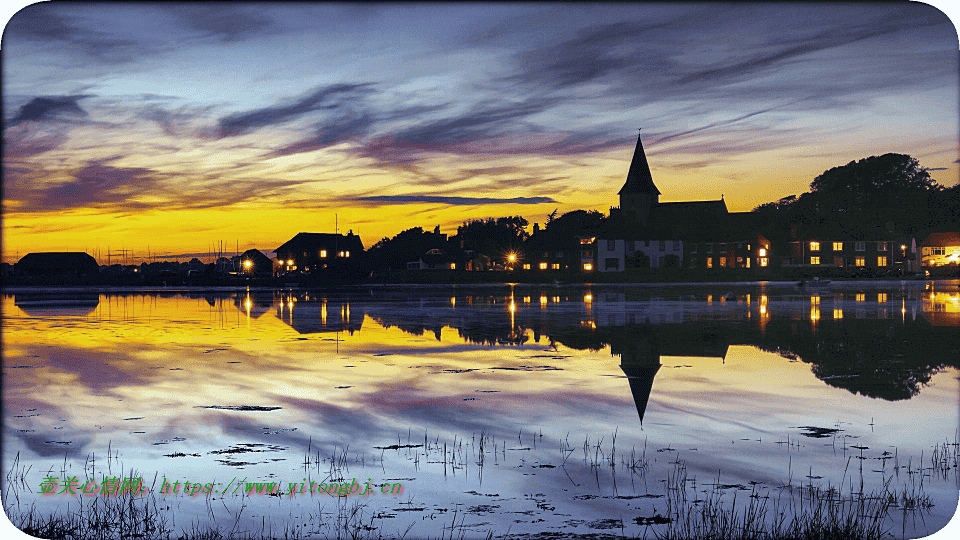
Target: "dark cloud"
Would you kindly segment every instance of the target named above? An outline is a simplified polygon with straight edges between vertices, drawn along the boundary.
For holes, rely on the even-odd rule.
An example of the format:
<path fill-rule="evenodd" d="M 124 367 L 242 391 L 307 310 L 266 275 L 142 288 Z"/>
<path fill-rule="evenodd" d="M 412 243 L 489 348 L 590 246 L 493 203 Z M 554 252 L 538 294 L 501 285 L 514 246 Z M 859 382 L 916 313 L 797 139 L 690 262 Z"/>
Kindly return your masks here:
<path fill-rule="evenodd" d="M 502 198 L 423 195 L 401 195 L 391 196 L 386 195 L 382 196 L 375 196 L 359 197 L 355 200 L 361 202 L 378 202 L 392 204 L 415 203 L 437 203 L 454 205 L 512 204 L 529 204 L 554 203 L 558 202 L 549 197 L 524 197 Z"/>
<path fill-rule="evenodd" d="M 336 84 L 320 88 L 309 94 L 291 103 L 273 106 L 230 115 L 221 118 L 218 123 L 218 136 L 222 138 L 240 135 L 264 127 L 294 120 L 314 111 L 333 110 L 342 110 L 356 107 L 357 103 L 373 92 L 372 83 L 360 84 Z"/>
<path fill-rule="evenodd" d="M 42 96 L 34 98 L 20 108 L 18 114 L 7 123 L 7 127 L 15 126 L 23 122 L 32 121 L 36 122 L 47 121 L 69 121 L 87 117 L 88 113 L 79 106 L 78 101 L 91 96 L 87 95 L 69 95 L 67 96 Z"/>
<path fill-rule="evenodd" d="M 376 121 L 370 113 L 362 113 L 356 116 L 350 115 L 344 115 L 326 122 L 321 125 L 316 126 L 316 132 L 314 136 L 286 145 L 267 154 L 267 158 L 289 155 L 317 150 L 349 141 L 358 139 L 369 132 Z"/>
<path fill-rule="evenodd" d="M 110 64 L 126 63 L 135 60 L 148 51 L 147 47 L 137 41 L 115 37 L 108 33 L 73 23 L 62 11 L 63 4 L 39 3 L 28 6 L 15 14 L 8 24 L 4 38 L 20 39 L 37 42 L 71 52 L 78 52 L 94 58 L 98 61 Z"/>
<path fill-rule="evenodd" d="M 217 174 L 210 178 L 184 178 L 180 175 L 159 172 L 148 168 L 115 166 L 110 163 L 119 160 L 120 156 L 89 161 L 72 173 L 72 180 L 51 186 L 36 188 L 30 174 L 14 175 L 5 194 L 9 200 L 19 202 L 14 211 L 33 211 L 48 212 L 74 208 L 97 208 L 112 212 L 137 211 L 159 208 L 167 210 L 212 208 L 229 206 L 251 200 L 262 201 L 267 198 L 289 196 L 293 189 L 306 180 L 279 180 L 238 178 L 224 184 Z"/>
<path fill-rule="evenodd" d="M 234 4 L 206 3 L 202 4 L 179 4 L 171 7 L 176 11 L 178 19 L 188 27 L 200 32 L 206 37 L 211 37 L 223 43 L 233 43 L 276 30 L 276 26 L 273 20 L 259 11 Z"/>

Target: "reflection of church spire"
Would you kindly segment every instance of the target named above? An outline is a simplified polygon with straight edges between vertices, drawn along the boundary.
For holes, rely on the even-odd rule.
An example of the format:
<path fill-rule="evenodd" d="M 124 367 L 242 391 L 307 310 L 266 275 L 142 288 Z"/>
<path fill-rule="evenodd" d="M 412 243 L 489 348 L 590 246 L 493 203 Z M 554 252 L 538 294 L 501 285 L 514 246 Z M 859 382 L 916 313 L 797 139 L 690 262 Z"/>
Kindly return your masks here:
<path fill-rule="evenodd" d="M 621 369 L 627 377 L 641 423 L 643 419 L 652 389 L 654 379 L 661 366 L 659 347 L 655 336 L 641 326 L 631 326 L 629 327 L 616 327 L 618 331 L 610 336 L 611 354 L 621 356 Z"/>

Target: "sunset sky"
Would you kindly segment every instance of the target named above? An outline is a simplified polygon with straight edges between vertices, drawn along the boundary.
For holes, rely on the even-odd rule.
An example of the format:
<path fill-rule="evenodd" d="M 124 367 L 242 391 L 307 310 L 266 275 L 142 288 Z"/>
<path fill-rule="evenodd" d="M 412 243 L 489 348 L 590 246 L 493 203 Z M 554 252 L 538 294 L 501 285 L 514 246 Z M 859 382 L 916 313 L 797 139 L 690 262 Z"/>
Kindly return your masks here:
<path fill-rule="evenodd" d="M 427 5 L 135 3 L 40 4 L 26 8 L 9 20 L 3 38 L 3 261 L 11 262 L 31 251 L 85 251 L 133 250 L 139 262 L 148 252 L 187 259 L 222 241 L 228 248 L 273 250 L 298 232 L 328 232 L 354 230 L 366 246 L 415 225 L 452 234 L 463 220 L 518 214 L 541 224 L 552 210 L 594 209 L 607 213 L 624 181 L 639 127 L 662 201 L 719 199 L 723 195 L 730 211 L 747 211 L 759 204 L 806 191 L 815 175 L 850 161 L 891 152 L 913 155 L 945 187 L 958 183 L 958 39 L 953 23 L 937 9 L 921 4 L 627 4 Z"/>

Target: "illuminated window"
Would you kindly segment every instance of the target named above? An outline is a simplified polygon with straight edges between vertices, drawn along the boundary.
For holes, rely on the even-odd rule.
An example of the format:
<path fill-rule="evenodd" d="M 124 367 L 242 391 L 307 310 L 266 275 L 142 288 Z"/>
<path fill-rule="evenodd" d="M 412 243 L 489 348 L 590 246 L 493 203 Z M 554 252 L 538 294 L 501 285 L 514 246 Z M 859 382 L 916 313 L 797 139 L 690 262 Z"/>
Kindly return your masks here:
<path fill-rule="evenodd" d="M 345 257 L 350 257 L 350 253 L 349 251 L 345 251 L 344 254 Z"/>
<path fill-rule="evenodd" d="M 531 265 L 528 263 L 524 263 L 522 266 L 524 270 L 529 270 L 531 269 Z"/>
<path fill-rule="evenodd" d="M 861 267 L 865 266 L 865 257 L 861 256 L 859 256 L 855 258 L 855 265 L 859 267 Z"/>
<path fill-rule="evenodd" d="M 320 250 L 320 257 L 323 258 L 327 257 L 327 251 L 325 250 Z"/>
<path fill-rule="evenodd" d="M 456 269 L 456 264 L 454 263 L 450 263 L 450 269 L 452 270 Z"/>
<path fill-rule="evenodd" d="M 559 270 L 560 268 L 560 264 L 558 263 L 552 263 L 551 265 L 551 269 L 555 270 Z"/>
<path fill-rule="evenodd" d="M 820 243 L 815 241 L 811 241 L 809 244 L 810 248 L 810 251 L 819 251 L 820 249 Z"/>
<path fill-rule="evenodd" d="M 820 264 L 820 257 L 815 256 L 811 256 L 813 257 L 810 257 L 810 264 L 816 265 Z"/>
<path fill-rule="evenodd" d="M 836 251 L 842 251 L 843 247 L 843 243 L 841 242 L 833 242 L 833 250 Z"/>
<path fill-rule="evenodd" d="M 878 263 L 877 261 L 878 266 L 887 266 L 887 259 L 889 259 L 885 256 L 879 256 L 878 259 Z"/>
<path fill-rule="evenodd" d="M 860 292 L 858 293 L 857 293 L 855 298 L 857 302 L 864 302 L 865 300 L 865 293 Z"/>
<path fill-rule="evenodd" d="M 583 270 L 586 271 L 592 271 L 593 267 L 592 263 L 584 263 L 583 266 Z"/>
<path fill-rule="evenodd" d="M 542 263 L 539 263 L 539 269 L 542 270 L 546 270 L 548 267 L 548 263 L 544 262 L 540 262 Z"/>
<path fill-rule="evenodd" d="M 765 257 L 761 257 L 760 260 L 760 266 L 762 267 L 766 267 L 768 264 L 768 259 Z"/>
<path fill-rule="evenodd" d="M 727 258 L 725 257 L 720 257 L 719 262 L 719 266 L 722 267 L 726 267 L 727 265 Z"/>
<path fill-rule="evenodd" d="M 932 250 L 932 254 L 935 256 L 941 256 L 946 254 L 946 248 L 944 247 L 933 247 Z"/>
<path fill-rule="evenodd" d="M 712 257 L 708 257 L 706 260 L 707 269 L 708 268 L 712 268 L 713 264 L 712 263 Z"/>
<path fill-rule="evenodd" d="M 883 303 L 887 302 L 887 293 L 883 292 L 879 292 L 877 298 L 877 302 L 879 303 Z"/>
<path fill-rule="evenodd" d="M 855 250 L 858 251 L 865 251 L 865 242 L 861 241 L 857 241 L 859 242 L 855 242 Z"/>
<path fill-rule="evenodd" d="M 765 257 L 766 255 L 766 249 L 760 248 L 758 251 L 758 255 L 761 257 Z"/>
<path fill-rule="evenodd" d="M 883 241 L 881 241 L 877 243 L 877 247 L 878 251 L 887 251 L 888 249 L 888 243 Z"/>
<path fill-rule="evenodd" d="M 751 266 L 751 258 L 747 257 L 745 262 L 746 264 L 746 268 L 750 268 Z"/>
<path fill-rule="evenodd" d="M 593 243 L 595 239 L 595 238 L 590 237 L 592 238 L 581 238 L 580 240 L 580 244 L 583 245 L 588 245 Z"/>

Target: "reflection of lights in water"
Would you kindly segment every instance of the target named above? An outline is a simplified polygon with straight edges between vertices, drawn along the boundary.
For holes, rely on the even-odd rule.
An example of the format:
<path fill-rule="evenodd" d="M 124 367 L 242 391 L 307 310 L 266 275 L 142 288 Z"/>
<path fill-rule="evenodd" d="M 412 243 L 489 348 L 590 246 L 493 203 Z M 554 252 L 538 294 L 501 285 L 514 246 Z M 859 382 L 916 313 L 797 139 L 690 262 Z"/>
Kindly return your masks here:
<path fill-rule="evenodd" d="M 707 303 L 708 305 L 712 305 L 713 297 L 713 295 L 711 294 L 707 296 Z"/>
<path fill-rule="evenodd" d="M 456 299 L 455 297 L 451 297 L 450 300 L 451 307 L 454 308 L 456 307 Z"/>
<path fill-rule="evenodd" d="M 585 303 L 589 303 L 592 302 L 592 295 L 590 294 L 586 294 L 583 298 L 583 299 Z"/>
<path fill-rule="evenodd" d="M 810 317 L 811 321 L 815 322 L 820 319 L 820 311 L 819 306 L 815 305 L 811 306 Z"/>
<path fill-rule="evenodd" d="M 746 294 L 746 303 L 749 307 L 751 304 L 751 296 L 748 292 L 748 294 Z"/>
<path fill-rule="evenodd" d="M 540 302 L 541 306 L 545 306 L 547 304 L 547 300 L 548 301 L 546 296 L 540 296 Z"/>
<path fill-rule="evenodd" d="M 760 315 L 767 315 L 768 295 L 761 295 L 759 300 L 760 310 Z"/>
<path fill-rule="evenodd" d="M 511 313 L 514 313 L 516 310 L 516 305 L 514 301 L 511 301 L 509 305 L 509 309 Z"/>
<path fill-rule="evenodd" d="M 328 324 L 327 323 L 327 306 L 326 301 L 323 301 L 321 305 L 321 323 L 324 325 Z"/>
<path fill-rule="evenodd" d="M 559 296 L 556 296 L 552 297 L 552 302 L 554 303 L 558 303 L 560 302 L 560 298 Z"/>
<path fill-rule="evenodd" d="M 596 329 L 597 327 L 595 321 L 591 320 L 589 321 L 581 321 L 581 327 Z"/>

